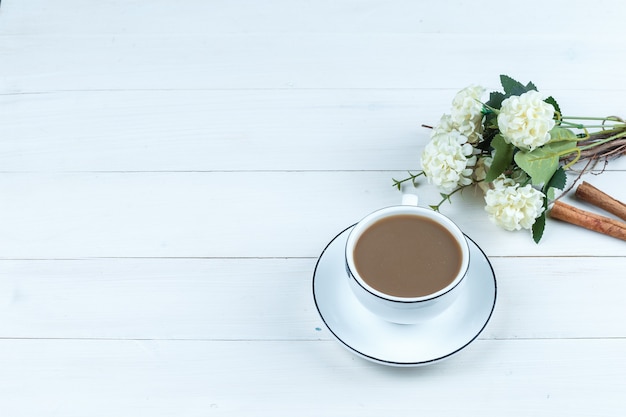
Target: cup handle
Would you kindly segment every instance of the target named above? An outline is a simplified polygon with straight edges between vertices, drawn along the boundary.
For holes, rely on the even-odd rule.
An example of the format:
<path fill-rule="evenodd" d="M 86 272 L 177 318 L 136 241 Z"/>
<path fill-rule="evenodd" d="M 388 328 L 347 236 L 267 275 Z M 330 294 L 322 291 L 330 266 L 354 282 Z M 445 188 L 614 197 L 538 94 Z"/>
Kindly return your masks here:
<path fill-rule="evenodd" d="M 402 205 L 418 206 L 418 198 L 417 194 L 407 193 L 403 193 L 402 198 Z"/>

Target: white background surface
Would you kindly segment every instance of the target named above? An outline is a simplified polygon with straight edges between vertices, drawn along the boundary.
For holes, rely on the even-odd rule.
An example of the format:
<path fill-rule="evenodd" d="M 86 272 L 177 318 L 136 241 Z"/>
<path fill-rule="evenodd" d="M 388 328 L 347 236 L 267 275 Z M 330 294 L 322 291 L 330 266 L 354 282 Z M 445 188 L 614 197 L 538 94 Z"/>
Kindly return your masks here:
<path fill-rule="evenodd" d="M 537 246 L 526 232 L 508 233 L 489 223 L 480 196 L 467 192 L 442 209 L 488 254 L 498 278 L 498 301 L 490 324 L 473 344 L 446 362 L 416 369 L 393 369 L 359 359 L 334 341 L 315 310 L 310 285 L 316 259 L 331 238 L 371 210 L 400 201 L 390 181 L 419 166 L 419 155 L 429 136 L 421 124 L 435 124 L 458 90 L 472 83 L 498 90 L 500 73 L 534 83 L 571 115 L 626 115 L 624 79 L 624 2 L 528 2 L 506 5 L 501 2 L 331 1 L 152 1 L 4 0 L 0 7 L 0 408 L 1 416 L 322 416 L 428 415 L 433 416 L 623 416 L 626 410 L 625 242 L 549 220 L 543 241 Z M 586 181 L 625 201 L 626 160 L 613 161 L 602 174 L 585 176 Z M 438 202 L 437 190 L 427 184 L 419 189 L 424 205 Z M 567 196 L 566 201 L 588 210 L 594 209 Z"/>

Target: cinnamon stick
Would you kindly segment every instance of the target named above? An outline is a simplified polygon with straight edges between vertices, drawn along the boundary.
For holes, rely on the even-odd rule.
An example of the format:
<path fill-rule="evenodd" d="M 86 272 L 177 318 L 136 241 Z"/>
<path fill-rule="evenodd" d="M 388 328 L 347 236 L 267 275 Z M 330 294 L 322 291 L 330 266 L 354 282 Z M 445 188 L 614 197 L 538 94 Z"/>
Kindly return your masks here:
<path fill-rule="evenodd" d="M 615 215 L 624 220 L 626 220 L 626 204 L 622 203 L 588 183 L 584 181 L 578 187 L 575 193 L 576 196 L 582 200 L 594 205 Z"/>
<path fill-rule="evenodd" d="M 556 201 L 553 206 L 550 212 L 550 217 L 583 227 L 587 229 L 608 235 L 626 241 L 626 223 L 590 212 L 569 205 L 560 201 Z"/>

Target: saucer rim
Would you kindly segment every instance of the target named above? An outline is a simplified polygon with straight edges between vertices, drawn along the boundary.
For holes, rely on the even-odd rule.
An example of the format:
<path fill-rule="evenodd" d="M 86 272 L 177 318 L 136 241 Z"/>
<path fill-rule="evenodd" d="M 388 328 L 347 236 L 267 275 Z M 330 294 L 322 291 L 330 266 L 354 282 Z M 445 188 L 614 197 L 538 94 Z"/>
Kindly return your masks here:
<path fill-rule="evenodd" d="M 326 328 L 330 331 L 334 338 L 340 342 L 345 347 L 356 355 L 373 362 L 384 365 L 399 367 L 413 367 L 426 365 L 441 361 L 455 355 L 476 340 L 486 327 L 492 316 L 496 306 L 498 290 L 496 275 L 492 265 L 490 261 L 485 253 L 476 242 L 464 233 L 463 234 L 478 250 L 483 257 L 489 267 L 493 281 L 493 289 L 494 293 L 493 300 L 490 311 L 481 327 L 471 339 L 457 349 L 444 355 L 431 359 L 420 361 L 402 362 L 382 359 L 363 353 L 340 338 L 329 325 L 321 311 L 318 302 L 318 297 L 315 290 L 315 282 L 319 265 L 324 255 L 332 244 L 343 234 L 355 226 L 356 222 L 341 231 L 334 236 L 323 249 L 318 258 L 313 272 L 312 287 L 312 293 L 316 309 Z"/>

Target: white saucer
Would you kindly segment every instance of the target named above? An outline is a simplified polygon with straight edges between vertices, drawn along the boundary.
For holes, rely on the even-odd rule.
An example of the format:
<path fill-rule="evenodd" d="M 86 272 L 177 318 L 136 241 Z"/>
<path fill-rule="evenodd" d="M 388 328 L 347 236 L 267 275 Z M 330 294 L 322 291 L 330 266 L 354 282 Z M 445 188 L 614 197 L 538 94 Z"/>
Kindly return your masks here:
<path fill-rule="evenodd" d="M 451 306 L 440 314 L 427 322 L 411 325 L 396 324 L 382 320 L 363 307 L 353 294 L 349 286 L 345 265 L 344 248 L 351 225 L 334 238 L 325 248 L 317 262 L 313 278 L 313 295 L 318 312 L 331 333 L 349 350 L 361 357 L 382 364 L 394 366 L 417 366 L 429 364 L 447 358 L 461 350 L 472 342 L 485 327 L 491 316 L 495 305 L 497 288 L 494 271 L 482 250 L 468 237 L 470 251 L 470 264 L 462 292 Z"/>

